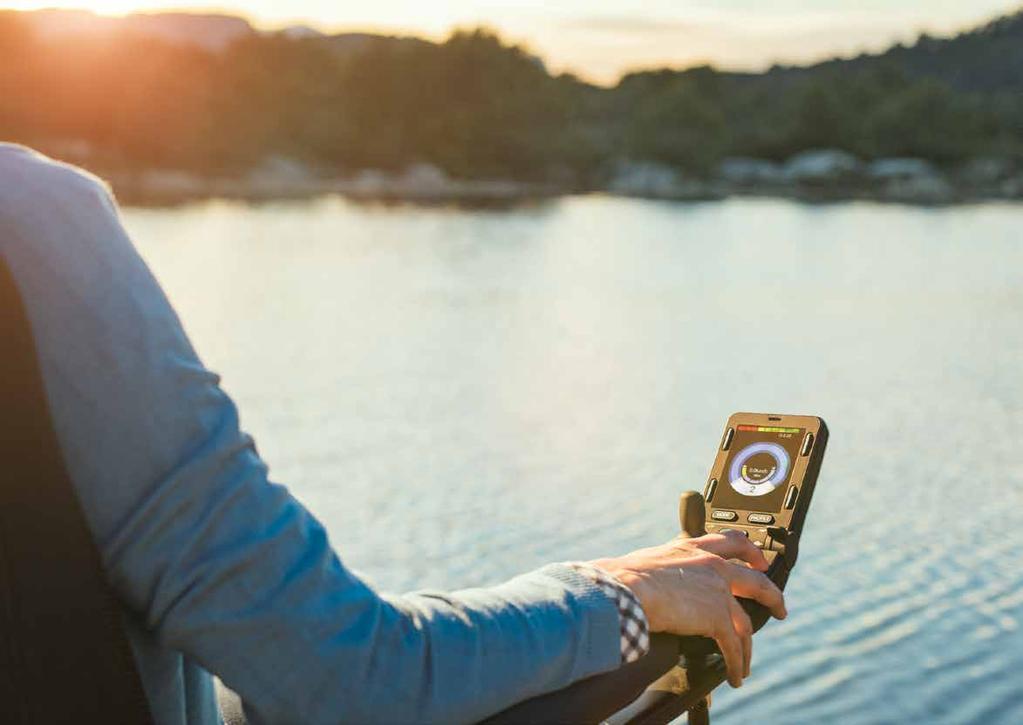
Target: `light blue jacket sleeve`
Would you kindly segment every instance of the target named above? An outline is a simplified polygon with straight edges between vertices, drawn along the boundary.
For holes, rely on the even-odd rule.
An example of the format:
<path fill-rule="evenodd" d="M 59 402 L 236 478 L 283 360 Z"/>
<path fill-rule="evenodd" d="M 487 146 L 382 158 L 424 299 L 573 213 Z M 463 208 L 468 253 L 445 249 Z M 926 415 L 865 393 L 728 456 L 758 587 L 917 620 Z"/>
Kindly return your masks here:
<path fill-rule="evenodd" d="M 123 602 L 165 648 L 181 651 L 241 694 L 253 721 L 288 723 L 454 721 L 476 720 L 522 699 L 616 667 L 620 658 L 616 607 L 595 585 L 566 566 L 552 565 L 492 588 L 443 594 L 380 595 L 346 568 L 332 549 L 322 525 L 281 486 L 268 482 L 267 468 L 240 427 L 236 408 L 195 354 L 173 310 L 123 230 L 105 187 L 85 174 L 9 145 L 0 148 L 0 248 L 25 298 L 35 334 L 57 432 L 67 464 L 111 580 Z M 152 702 L 158 685 L 145 683 Z"/>

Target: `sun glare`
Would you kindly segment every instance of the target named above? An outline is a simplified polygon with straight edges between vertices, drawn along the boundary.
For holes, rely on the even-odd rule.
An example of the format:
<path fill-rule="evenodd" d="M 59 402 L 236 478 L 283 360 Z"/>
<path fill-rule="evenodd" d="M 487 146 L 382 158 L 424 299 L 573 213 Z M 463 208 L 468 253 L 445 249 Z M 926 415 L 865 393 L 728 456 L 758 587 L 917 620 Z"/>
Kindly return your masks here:
<path fill-rule="evenodd" d="M 16 0 L 3 6 L 10 10 L 37 10 L 53 8 L 90 11 L 103 16 L 120 16 L 140 12 L 185 12 L 225 14 L 244 17 L 258 26 L 270 28 L 294 24 L 317 25 L 328 31 L 357 30 L 371 32 L 419 34 L 428 37 L 440 37 L 458 24 L 473 24 L 486 21 L 474 6 L 472 0 L 461 0 L 442 6 L 405 0 L 383 0 L 370 4 L 348 0 L 304 0 L 290 4 L 281 3 L 277 0 L 161 0 L 96 0 L 80 3 L 61 3 L 50 0 Z"/>
<path fill-rule="evenodd" d="M 102 14 L 121 14 L 131 12 L 137 7 L 138 3 L 118 0 L 96 0 L 86 5 L 64 5 L 59 3 L 31 0 L 22 1 L 16 0 L 12 2 L 5 3 L 5 9 L 11 10 L 30 11 L 48 9 L 64 9 L 87 10 Z"/>
<path fill-rule="evenodd" d="M 43 0 L 17 0 L 5 4 L 6 9 L 21 10 L 36 10 L 54 8 L 67 9 L 86 10 L 103 15 L 122 15 L 137 12 L 143 12 L 159 10 L 176 10 L 180 9 L 178 5 L 172 2 L 156 0 L 149 1 L 143 0 L 91 0 L 86 3 L 72 3 L 66 4 Z M 212 11 L 210 7 L 203 7 L 203 11 Z"/>

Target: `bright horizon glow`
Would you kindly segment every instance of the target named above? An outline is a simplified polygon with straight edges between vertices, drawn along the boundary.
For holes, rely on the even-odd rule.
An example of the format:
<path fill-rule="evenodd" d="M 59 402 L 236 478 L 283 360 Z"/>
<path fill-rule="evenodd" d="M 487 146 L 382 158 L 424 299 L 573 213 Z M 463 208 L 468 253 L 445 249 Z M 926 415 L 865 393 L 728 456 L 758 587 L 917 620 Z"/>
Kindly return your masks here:
<path fill-rule="evenodd" d="M 535 0 L 457 0 L 434 4 L 408 0 L 376 0 L 372 3 L 317 0 L 227 0 L 178 4 L 164 0 L 96 0 L 87 6 L 70 3 L 56 7 L 86 9 L 104 15 L 123 15 L 135 12 L 178 11 L 228 14 L 244 17 L 261 29 L 271 29 L 292 25 L 308 25 L 327 32 L 362 31 L 423 36 L 437 41 L 456 27 L 483 25 L 496 29 L 506 41 L 520 43 L 543 58 L 553 71 L 570 71 L 595 82 L 612 83 L 624 72 L 636 68 L 689 66 L 706 62 L 726 69 L 761 70 L 776 62 L 806 63 L 834 56 L 880 51 L 896 42 L 912 42 L 921 31 L 944 36 L 982 23 L 996 16 L 1022 9 L 1021 0 L 880 0 L 777 0 L 768 7 L 758 0 L 647 0 L 638 8 L 627 0 L 562 0 L 554 4 Z M 5 4 L 4 9 L 31 10 L 56 6 L 52 1 L 18 0 Z"/>

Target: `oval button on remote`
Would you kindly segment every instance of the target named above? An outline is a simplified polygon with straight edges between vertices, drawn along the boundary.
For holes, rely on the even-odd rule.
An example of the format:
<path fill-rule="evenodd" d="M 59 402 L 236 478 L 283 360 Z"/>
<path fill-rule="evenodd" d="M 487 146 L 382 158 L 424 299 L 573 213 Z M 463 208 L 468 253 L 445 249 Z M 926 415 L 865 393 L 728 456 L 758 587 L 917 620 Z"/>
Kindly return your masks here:
<path fill-rule="evenodd" d="M 734 511 L 720 510 L 714 510 L 712 513 L 711 518 L 719 521 L 734 521 L 737 519 L 737 515 Z"/>
<path fill-rule="evenodd" d="M 805 437 L 800 451 L 800 456 L 806 456 L 812 448 L 814 438 L 813 434 L 808 432 Z"/>
<path fill-rule="evenodd" d="M 798 492 L 798 488 L 796 486 L 792 486 L 789 490 L 784 503 L 784 508 L 788 510 L 793 508 L 797 497 Z"/>

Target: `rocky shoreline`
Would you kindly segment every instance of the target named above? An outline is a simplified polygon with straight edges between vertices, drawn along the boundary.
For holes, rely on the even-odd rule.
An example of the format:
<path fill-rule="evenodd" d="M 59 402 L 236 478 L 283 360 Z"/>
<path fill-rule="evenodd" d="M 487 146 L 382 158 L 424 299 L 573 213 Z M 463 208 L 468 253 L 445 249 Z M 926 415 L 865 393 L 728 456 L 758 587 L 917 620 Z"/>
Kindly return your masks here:
<path fill-rule="evenodd" d="M 994 199 L 1023 199 L 1023 164 L 1010 159 L 978 158 L 950 170 L 918 158 L 887 158 L 865 162 L 839 150 L 822 149 L 804 152 L 782 163 L 750 158 L 725 158 L 711 174 L 698 177 L 667 166 L 644 162 L 622 161 L 598 184 L 520 182 L 512 180 L 468 180 L 452 178 L 433 165 L 417 164 L 397 173 L 366 169 L 348 175 L 322 174 L 296 161 L 277 157 L 266 160 L 259 168 L 240 176 L 206 176 L 177 170 L 101 171 L 123 203 L 134 205 L 164 205 L 213 198 L 259 201 L 338 195 L 355 200 L 430 203 L 501 204 L 579 193 L 605 193 L 628 197 L 688 201 L 716 200 L 736 196 L 766 196 L 812 201 L 870 200 L 921 205 L 944 205 Z"/>

